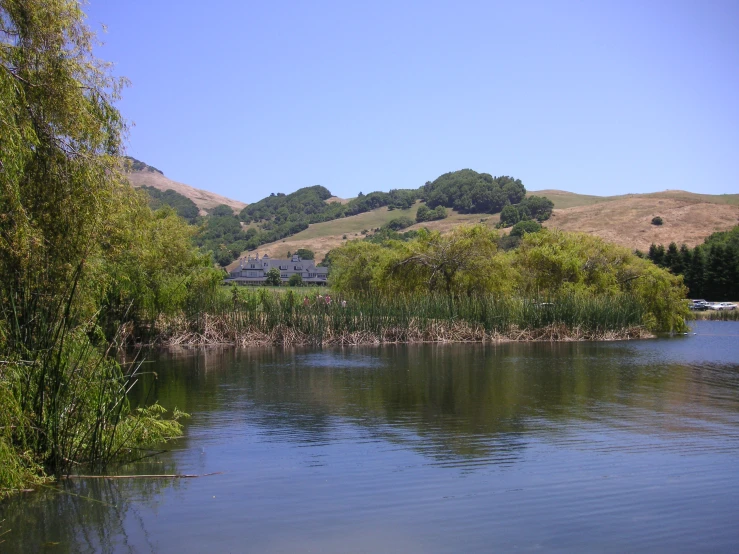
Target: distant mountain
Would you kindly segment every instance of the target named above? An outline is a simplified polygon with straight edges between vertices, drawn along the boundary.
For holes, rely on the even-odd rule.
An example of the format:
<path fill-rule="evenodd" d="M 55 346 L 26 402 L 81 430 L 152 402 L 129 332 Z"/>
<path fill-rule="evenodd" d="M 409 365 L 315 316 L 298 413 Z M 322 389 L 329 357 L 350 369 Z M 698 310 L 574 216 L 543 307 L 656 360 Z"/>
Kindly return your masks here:
<path fill-rule="evenodd" d="M 204 190 L 195 188 L 185 184 L 174 181 L 168 178 L 158 169 L 134 158 L 126 157 L 129 164 L 128 181 L 135 187 L 149 186 L 164 191 L 170 189 L 192 200 L 203 213 L 219 205 L 224 204 L 232 208 L 237 214 L 248 204 Z"/>

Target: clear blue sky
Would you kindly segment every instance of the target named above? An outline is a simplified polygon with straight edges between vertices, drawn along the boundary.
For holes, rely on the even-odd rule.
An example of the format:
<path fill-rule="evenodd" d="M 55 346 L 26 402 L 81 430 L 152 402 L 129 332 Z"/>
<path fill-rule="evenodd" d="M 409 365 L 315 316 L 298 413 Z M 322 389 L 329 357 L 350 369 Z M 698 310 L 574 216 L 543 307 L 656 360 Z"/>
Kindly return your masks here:
<path fill-rule="evenodd" d="M 130 134 L 129 154 L 163 170 L 170 178 L 250 203 L 272 192 L 289 192 L 317 183 L 346 198 L 375 190 L 417 187 L 445 172 L 464 168 L 520 178 L 530 191 L 551 188 L 602 195 L 677 189 L 717 194 L 739 192 L 739 1 L 487 1 L 265 2 L 230 0 L 211 2 L 136 0 L 117 2 L 91 0 L 86 8 L 91 26 L 108 25 L 99 56 L 116 63 L 116 72 L 133 81 L 119 108 L 135 125 Z"/>

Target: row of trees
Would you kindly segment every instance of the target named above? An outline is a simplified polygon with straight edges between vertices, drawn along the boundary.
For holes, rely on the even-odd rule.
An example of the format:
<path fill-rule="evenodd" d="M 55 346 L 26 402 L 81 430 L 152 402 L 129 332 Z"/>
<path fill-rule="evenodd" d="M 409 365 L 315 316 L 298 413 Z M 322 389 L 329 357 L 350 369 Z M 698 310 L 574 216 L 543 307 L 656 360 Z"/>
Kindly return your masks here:
<path fill-rule="evenodd" d="M 659 266 L 667 269 L 676 275 L 682 275 L 691 298 L 706 298 L 714 301 L 739 300 L 739 225 L 730 231 L 713 233 L 701 244 L 691 249 L 684 244 L 678 248 L 674 241 L 666 248 L 662 245 L 651 245 L 646 257 Z"/>

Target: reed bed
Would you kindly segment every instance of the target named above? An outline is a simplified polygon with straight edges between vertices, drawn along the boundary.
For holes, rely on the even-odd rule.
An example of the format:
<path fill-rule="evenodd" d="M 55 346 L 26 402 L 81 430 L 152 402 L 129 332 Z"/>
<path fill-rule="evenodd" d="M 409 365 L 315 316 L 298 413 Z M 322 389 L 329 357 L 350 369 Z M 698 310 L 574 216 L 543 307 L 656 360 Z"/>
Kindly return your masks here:
<path fill-rule="evenodd" d="M 739 310 L 708 310 L 704 311 L 691 311 L 691 318 L 694 320 L 704 320 L 727 321 L 739 321 Z"/>
<path fill-rule="evenodd" d="M 157 342 L 166 345 L 206 345 L 223 344 L 244 346 L 255 345 L 311 346 L 441 342 L 548 341 L 613 340 L 641 338 L 652 336 L 642 324 L 645 309 L 632 297 L 625 295 L 591 298 L 565 296 L 554 299 L 535 299 L 426 295 L 388 297 L 378 296 L 352 297 L 327 300 L 314 292 L 308 296 L 290 291 L 280 294 L 262 290 L 234 290 L 232 294 L 211 297 L 209 303 L 176 316 L 161 316 L 153 326 Z"/>

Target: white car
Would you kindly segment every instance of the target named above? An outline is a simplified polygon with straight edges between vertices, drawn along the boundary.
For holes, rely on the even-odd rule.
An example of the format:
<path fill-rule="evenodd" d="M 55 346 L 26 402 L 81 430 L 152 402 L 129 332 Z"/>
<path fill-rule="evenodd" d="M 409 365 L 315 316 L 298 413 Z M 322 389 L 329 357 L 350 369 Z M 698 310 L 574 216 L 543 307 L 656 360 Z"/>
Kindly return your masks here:
<path fill-rule="evenodd" d="M 709 309 L 721 311 L 722 310 L 733 310 L 737 309 L 737 305 L 727 302 L 715 302 L 709 304 Z"/>

